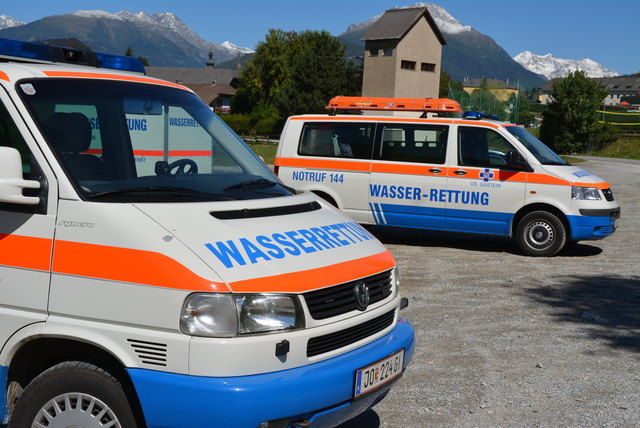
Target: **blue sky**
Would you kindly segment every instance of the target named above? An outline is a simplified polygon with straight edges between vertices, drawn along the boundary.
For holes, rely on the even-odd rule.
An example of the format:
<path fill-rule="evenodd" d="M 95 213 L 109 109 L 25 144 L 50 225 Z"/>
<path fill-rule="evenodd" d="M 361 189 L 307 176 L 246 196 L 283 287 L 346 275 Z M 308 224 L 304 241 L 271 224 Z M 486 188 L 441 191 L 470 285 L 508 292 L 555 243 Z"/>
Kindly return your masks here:
<path fill-rule="evenodd" d="M 512 56 L 526 50 L 542 55 L 550 53 L 557 57 L 571 59 L 589 58 L 622 74 L 640 71 L 640 0 L 613 0 L 607 1 L 585 0 L 441 0 L 432 2 L 443 7 L 464 25 L 470 25 L 480 32 L 489 35 Z M 335 36 L 344 32 L 349 24 L 362 22 L 392 7 L 412 5 L 416 1 L 398 0 L 325 0 L 315 1 L 293 0 L 215 0 L 201 1 L 131 0 L 127 1 L 59 0 L 52 2 L 38 2 L 37 8 L 32 2 L 4 0 L 0 8 L 0 13 L 25 22 L 32 22 L 45 16 L 69 13 L 78 10 L 105 10 L 114 13 L 121 10 L 133 12 L 143 11 L 147 13 L 168 12 L 175 14 L 203 38 L 219 44 L 227 40 L 237 45 L 254 48 L 270 28 L 289 30 L 326 30 Z"/>

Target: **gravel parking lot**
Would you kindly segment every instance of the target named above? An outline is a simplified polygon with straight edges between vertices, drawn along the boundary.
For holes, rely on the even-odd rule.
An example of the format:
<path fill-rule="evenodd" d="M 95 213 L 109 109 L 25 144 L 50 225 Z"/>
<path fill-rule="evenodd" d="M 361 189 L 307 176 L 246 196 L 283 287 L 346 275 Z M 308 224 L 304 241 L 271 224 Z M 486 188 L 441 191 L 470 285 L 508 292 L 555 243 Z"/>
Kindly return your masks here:
<path fill-rule="evenodd" d="M 359 418 L 340 427 L 640 427 L 640 197 L 640 162 L 588 160 L 581 167 L 608 180 L 623 210 L 617 232 L 604 240 L 580 242 L 552 258 L 532 258 L 521 255 L 513 241 L 400 230 L 371 229 L 392 251 L 401 269 L 403 293 L 411 302 L 401 315 L 412 322 L 416 331 L 416 351 L 411 365 L 385 400 Z"/>

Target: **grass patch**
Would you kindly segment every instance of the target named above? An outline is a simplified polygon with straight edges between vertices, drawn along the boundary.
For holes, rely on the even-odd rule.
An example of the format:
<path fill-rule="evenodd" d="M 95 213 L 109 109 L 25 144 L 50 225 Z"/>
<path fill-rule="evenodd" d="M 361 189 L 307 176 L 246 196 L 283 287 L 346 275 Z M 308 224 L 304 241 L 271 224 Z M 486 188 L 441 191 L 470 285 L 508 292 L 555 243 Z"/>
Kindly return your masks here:
<path fill-rule="evenodd" d="M 640 137 L 619 137 L 616 141 L 610 144 L 601 151 L 593 153 L 589 153 L 589 155 L 595 156 L 616 158 L 633 159 L 640 159 Z"/>
<path fill-rule="evenodd" d="M 259 156 L 263 159 L 266 164 L 270 165 L 274 164 L 277 147 L 277 142 L 264 142 L 246 141 L 249 147 Z"/>

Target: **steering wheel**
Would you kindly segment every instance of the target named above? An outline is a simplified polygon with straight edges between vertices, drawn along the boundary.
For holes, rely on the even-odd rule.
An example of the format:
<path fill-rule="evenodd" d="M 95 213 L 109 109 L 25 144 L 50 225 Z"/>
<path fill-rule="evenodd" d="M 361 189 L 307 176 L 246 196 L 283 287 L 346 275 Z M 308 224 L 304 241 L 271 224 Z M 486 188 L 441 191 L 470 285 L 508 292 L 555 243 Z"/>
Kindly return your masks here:
<path fill-rule="evenodd" d="M 180 159 L 173 162 L 168 165 L 169 172 L 177 175 L 184 174 L 198 174 L 198 169 L 197 165 L 194 160 L 188 159 Z M 175 172 L 172 171 L 175 169 Z"/>

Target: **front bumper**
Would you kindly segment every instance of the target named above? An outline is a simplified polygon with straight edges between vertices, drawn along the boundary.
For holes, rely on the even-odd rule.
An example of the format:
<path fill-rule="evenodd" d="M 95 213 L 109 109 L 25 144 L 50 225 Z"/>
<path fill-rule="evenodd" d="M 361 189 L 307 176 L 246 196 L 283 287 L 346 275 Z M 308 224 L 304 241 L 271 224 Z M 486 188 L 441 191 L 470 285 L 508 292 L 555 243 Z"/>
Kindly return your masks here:
<path fill-rule="evenodd" d="M 289 426 L 296 422 L 307 420 L 312 423 L 311 427 L 334 426 L 361 413 L 381 399 L 388 392 L 389 386 L 383 387 L 362 398 L 352 400 L 354 385 L 354 374 L 356 370 L 383 358 L 401 349 L 405 349 L 403 367 L 405 368 L 412 357 L 414 349 L 414 334 L 412 325 L 400 318 L 394 329 L 382 338 L 355 350 L 321 362 L 289 370 L 257 375 L 224 378 L 200 377 L 138 369 L 128 370 L 139 398 L 149 428 L 210 427 L 216 426 L 257 428 L 262 422 L 279 421 L 268 426 Z"/>
<path fill-rule="evenodd" d="M 571 239 L 575 241 L 582 240 L 593 240 L 602 239 L 614 233 L 616 229 L 616 222 L 620 217 L 620 209 L 580 209 L 581 216 L 567 216 L 571 231 Z"/>

